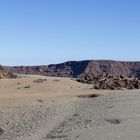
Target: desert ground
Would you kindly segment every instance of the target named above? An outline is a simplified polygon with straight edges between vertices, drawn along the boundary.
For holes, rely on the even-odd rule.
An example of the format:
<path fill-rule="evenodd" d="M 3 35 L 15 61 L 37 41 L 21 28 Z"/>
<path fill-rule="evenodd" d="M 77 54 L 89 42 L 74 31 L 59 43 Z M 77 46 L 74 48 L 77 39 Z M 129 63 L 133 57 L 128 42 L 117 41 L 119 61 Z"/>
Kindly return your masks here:
<path fill-rule="evenodd" d="M 40 76 L 23 76 L 23 74 L 20 78 L 14 79 L 1 79 L 0 82 L 0 140 L 67 140 L 140 140 L 140 90 L 126 90 L 118 91 L 98 90 L 94 90 L 91 85 L 83 84 L 76 81 L 75 79 L 67 78 L 46 77 Z"/>

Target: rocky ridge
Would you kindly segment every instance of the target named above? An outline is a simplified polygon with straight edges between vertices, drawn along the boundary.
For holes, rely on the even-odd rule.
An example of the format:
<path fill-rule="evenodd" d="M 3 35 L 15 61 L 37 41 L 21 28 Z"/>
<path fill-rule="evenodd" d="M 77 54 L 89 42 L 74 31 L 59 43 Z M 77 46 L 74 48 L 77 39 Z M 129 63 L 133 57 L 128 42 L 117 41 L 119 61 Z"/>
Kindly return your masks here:
<path fill-rule="evenodd" d="M 5 79 L 16 78 L 16 75 L 15 75 L 4 68 L 5 67 L 0 66 L 0 79 Z"/>
<path fill-rule="evenodd" d="M 128 77 L 140 77 L 140 62 L 129 62 L 121 61 L 103 60 L 88 60 L 84 61 L 71 61 L 58 64 L 47 65 L 37 66 L 19 66 L 5 67 L 9 70 L 14 73 L 21 74 L 31 74 L 48 76 L 67 77 L 77 77 L 83 73 L 90 74 L 99 75 L 97 76 L 102 75 L 107 73 L 111 75 L 122 75 Z"/>

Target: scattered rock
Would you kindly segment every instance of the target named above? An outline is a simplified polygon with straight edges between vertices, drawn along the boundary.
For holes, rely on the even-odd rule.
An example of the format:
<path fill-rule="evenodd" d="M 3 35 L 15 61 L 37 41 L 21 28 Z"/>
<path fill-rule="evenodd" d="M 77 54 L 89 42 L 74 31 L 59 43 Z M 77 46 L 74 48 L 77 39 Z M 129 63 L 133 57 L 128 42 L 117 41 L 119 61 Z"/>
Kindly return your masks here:
<path fill-rule="evenodd" d="M 137 78 L 131 78 L 125 77 L 121 75 L 120 76 L 110 75 L 109 74 L 97 76 L 93 75 L 84 74 L 80 76 L 77 81 L 84 83 L 92 84 L 94 85 L 94 89 L 100 89 L 104 90 L 105 89 L 111 90 L 115 90 L 130 89 L 128 90 L 135 89 L 140 89 L 140 80 Z"/>
<path fill-rule="evenodd" d="M 43 103 L 43 100 L 42 99 L 38 99 L 37 102 Z"/>
<path fill-rule="evenodd" d="M 21 85 L 21 83 L 19 82 L 17 82 L 17 85 Z"/>
<path fill-rule="evenodd" d="M 56 79 L 54 80 L 52 81 L 54 82 L 59 82 L 61 80 Z"/>
<path fill-rule="evenodd" d="M 35 83 L 42 83 L 48 80 L 46 79 L 39 79 L 32 81 Z"/>
<path fill-rule="evenodd" d="M 30 87 L 32 86 L 28 85 L 23 88 L 32 88 Z"/>
<path fill-rule="evenodd" d="M 84 94 L 86 95 L 80 95 L 77 97 L 82 98 L 95 98 L 101 96 L 97 94 L 86 94 L 88 95 Z"/>
<path fill-rule="evenodd" d="M 106 119 L 107 122 L 111 124 L 120 124 L 121 122 L 121 120 L 114 118 L 112 119 Z"/>

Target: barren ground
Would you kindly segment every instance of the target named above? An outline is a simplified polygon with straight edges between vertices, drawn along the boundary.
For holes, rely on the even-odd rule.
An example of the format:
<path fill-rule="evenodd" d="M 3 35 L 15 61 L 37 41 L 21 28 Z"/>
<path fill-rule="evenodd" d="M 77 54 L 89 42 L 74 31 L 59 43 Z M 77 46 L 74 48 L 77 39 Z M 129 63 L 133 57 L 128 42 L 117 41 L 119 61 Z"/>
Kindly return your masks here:
<path fill-rule="evenodd" d="M 140 90 L 126 91 L 128 90 L 120 91 L 97 91 L 93 89 L 91 85 L 82 84 L 68 78 L 57 78 L 34 76 L 26 76 L 23 78 L 8 80 L 0 80 L 0 140 L 67 140 L 140 140 L 140 134 L 139 132 L 140 128 Z M 39 79 L 39 78 L 43 78 L 48 79 L 42 83 L 37 83 L 32 81 Z"/>

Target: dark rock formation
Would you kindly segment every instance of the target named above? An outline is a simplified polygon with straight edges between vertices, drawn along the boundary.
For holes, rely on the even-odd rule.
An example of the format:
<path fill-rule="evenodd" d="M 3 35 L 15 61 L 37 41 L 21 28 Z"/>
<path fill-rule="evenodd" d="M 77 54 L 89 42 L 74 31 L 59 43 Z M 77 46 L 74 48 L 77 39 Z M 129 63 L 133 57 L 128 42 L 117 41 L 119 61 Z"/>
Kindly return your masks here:
<path fill-rule="evenodd" d="M 95 61 L 97 60 L 93 61 L 91 61 L 85 71 L 85 73 L 97 75 L 102 75 L 107 73 L 113 75 L 119 75 L 117 76 L 122 75 L 128 77 L 140 77 L 140 62 L 129 62 L 119 61 L 103 60 Z"/>
<path fill-rule="evenodd" d="M 129 89 L 129 90 L 134 89 L 140 89 L 140 80 L 137 78 L 128 78 L 121 75 L 120 76 L 105 74 L 107 75 L 94 76 L 96 75 L 81 74 L 83 75 L 79 76 L 78 81 L 84 83 L 93 84 L 95 89 L 102 89 L 102 90 L 106 89 L 110 90 L 114 90 Z"/>
<path fill-rule="evenodd" d="M 75 77 L 75 78 L 79 75 L 85 71 L 85 69 L 89 63 L 91 61 L 78 61 L 80 62 L 74 61 L 69 61 L 71 62 L 67 62 L 54 65 L 56 64 L 54 64 L 46 66 L 45 65 L 41 66 L 21 66 L 9 67 L 5 67 L 9 70 L 14 73 L 21 74 L 29 74 L 40 75 L 49 76 L 66 77 Z"/>
<path fill-rule="evenodd" d="M 99 76 L 99 75 L 103 75 L 107 73 L 111 75 L 122 75 L 128 77 L 140 77 L 140 62 L 127 62 L 119 61 L 101 60 L 92 60 L 90 61 L 72 61 L 54 65 L 42 66 L 22 66 L 16 67 L 18 66 L 12 67 L 5 67 L 8 69 L 12 72 L 14 73 L 23 74 L 34 74 L 47 76 L 51 76 L 68 77 L 77 77 L 83 73 Z"/>

